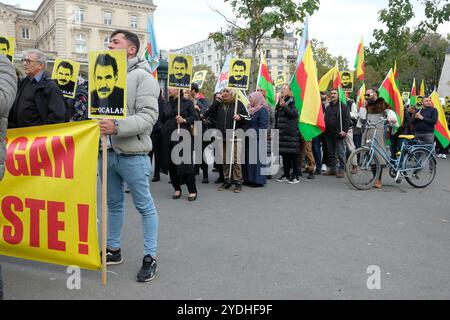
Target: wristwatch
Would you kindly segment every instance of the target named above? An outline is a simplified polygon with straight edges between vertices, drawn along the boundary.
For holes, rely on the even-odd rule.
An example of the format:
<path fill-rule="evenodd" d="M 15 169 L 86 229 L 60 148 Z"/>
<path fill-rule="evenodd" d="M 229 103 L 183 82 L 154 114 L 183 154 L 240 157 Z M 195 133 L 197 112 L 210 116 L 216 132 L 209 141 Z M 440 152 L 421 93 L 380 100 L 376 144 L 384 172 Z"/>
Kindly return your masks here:
<path fill-rule="evenodd" d="M 117 135 L 118 134 L 118 130 L 119 122 L 116 120 L 114 120 L 114 135 Z"/>

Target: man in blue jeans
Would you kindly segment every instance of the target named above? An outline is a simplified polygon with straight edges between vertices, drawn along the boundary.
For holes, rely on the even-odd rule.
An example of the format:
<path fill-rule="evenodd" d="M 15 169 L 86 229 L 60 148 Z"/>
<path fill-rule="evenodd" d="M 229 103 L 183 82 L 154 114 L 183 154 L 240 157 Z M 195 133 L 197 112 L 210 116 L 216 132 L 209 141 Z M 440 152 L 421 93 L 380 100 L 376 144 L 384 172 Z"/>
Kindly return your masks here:
<path fill-rule="evenodd" d="M 108 212 L 107 265 L 116 265 L 122 263 L 120 236 L 124 220 L 124 182 L 128 185 L 136 208 L 142 216 L 142 221 L 144 244 L 144 255 L 142 267 L 137 275 L 137 282 L 146 282 L 154 279 L 157 271 L 157 264 L 156 260 L 157 246 L 158 216 L 149 188 L 149 179 L 151 172 L 151 164 L 148 155 L 152 148 L 150 134 L 158 116 L 158 97 L 160 90 L 159 85 L 152 75 L 147 61 L 137 59 L 140 45 L 139 38 L 133 33 L 123 30 L 117 30 L 112 33 L 108 47 L 110 50 L 125 49 L 127 53 L 127 118 L 117 121 L 106 119 L 99 122 L 101 134 L 108 135 L 108 155 L 107 196 Z M 102 156 L 100 156 L 99 165 L 101 171 Z"/>

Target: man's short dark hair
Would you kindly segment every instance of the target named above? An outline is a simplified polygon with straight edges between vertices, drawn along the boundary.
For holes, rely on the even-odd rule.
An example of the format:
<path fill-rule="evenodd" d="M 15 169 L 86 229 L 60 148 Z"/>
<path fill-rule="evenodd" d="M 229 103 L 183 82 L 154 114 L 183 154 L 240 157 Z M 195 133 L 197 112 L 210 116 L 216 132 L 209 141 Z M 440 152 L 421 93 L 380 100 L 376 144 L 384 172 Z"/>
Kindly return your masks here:
<path fill-rule="evenodd" d="M 197 84 L 196 83 L 192 83 L 191 86 L 191 90 L 194 90 L 195 93 L 198 93 L 199 92 L 199 88 Z"/>
<path fill-rule="evenodd" d="M 9 40 L 4 37 L 0 37 L 0 44 L 3 43 L 7 45 L 7 49 L 9 50 L 10 49 L 10 45 Z"/>
<path fill-rule="evenodd" d="M 64 61 L 60 63 L 57 70 L 62 67 L 62 68 L 69 69 L 72 76 L 73 74 L 73 68 L 72 64 L 68 63 L 70 62 Z"/>
<path fill-rule="evenodd" d="M 185 67 L 188 68 L 188 63 L 187 59 L 181 56 L 179 56 L 175 57 L 175 58 L 172 65 L 174 65 L 175 62 L 181 63 L 185 64 Z"/>
<path fill-rule="evenodd" d="M 245 62 L 241 60 L 236 60 L 238 61 L 235 61 L 232 67 L 233 70 L 235 66 L 242 66 L 244 67 L 244 71 L 246 70 L 246 66 Z"/>
<path fill-rule="evenodd" d="M 131 32 L 126 30 L 118 29 L 113 32 L 110 37 L 112 39 L 115 35 L 119 34 L 123 34 L 125 39 L 133 44 L 136 48 L 136 55 L 137 55 L 140 49 L 140 41 L 137 35 Z"/>
<path fill-rule="evenodd" d="M 342 77 L 347 76 L 351 78 L 351 74 L 348 72 L 343 72 L 342 75 Z"/>
<path fill-rule="evenodd" d="M 114 74 L 115 78 L 116 77 L 118 72 L 118 68 L 117 63 L 115 58 L 108 54 L 101 54 L 97 56 L 97 57 L 94 68 L 94 75 L 98 64 L 99 65 L 102 66 L 112 66 Z"/>

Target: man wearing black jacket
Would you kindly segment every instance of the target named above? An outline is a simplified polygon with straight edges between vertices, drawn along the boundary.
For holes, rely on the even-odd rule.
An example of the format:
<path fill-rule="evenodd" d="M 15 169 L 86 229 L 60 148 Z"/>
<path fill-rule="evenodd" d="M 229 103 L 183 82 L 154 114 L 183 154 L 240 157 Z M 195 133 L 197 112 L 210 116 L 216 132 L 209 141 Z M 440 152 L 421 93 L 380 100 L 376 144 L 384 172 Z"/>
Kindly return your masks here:
<path fill-rule="evenodd" d="M 423 105 L 422 109 L 416 112 L 413 119 L 413 122 L 415 130 L 415 134 L 416 138 L 422 141 L 427 144 L 434 144 L 434 134 L 435 126 L 438 120 L 438 111 L 433 107 L 433 103 L 429 97 L 423 97 Z"/>
<path fill-rule="evenodd" d="M 325 134 L 327 145 L 330 169 L 323 175 L 334 176 L 334 175 L 338 178 L 343 178 L 346 159 L 345 148 L 345 139 L 351 124 L 351 119 L 349 110 L 346 104 L 340 103 L 337 89 L 332 89 L 330 94 L 331 100 L 330 104 L 327 108 L 324 116 L 326 128 Z"/>
<path fill-rule="evenodd" d="M 222 191 L 229 189 L 234 185 L 233 191 L 236 193 L 240 193 L 242 188 L 242 168 L 237 158 L 242 148 L 242 141 L 235 138 L 234 144 L 233 163 L 230 164 L 230 159 L 227 159 L 227 148 L 231 143 L 227 143 L 226 138 L 226 130 L 232 130 L 235 121 L 236 125 L 235 129 L 244 129 L 246 122 L 250 121 L 250 116 L 244 105 L 239 100 L 236 115 L 234 114 L 235 108 L 235 99 L 237 99 L 236 92 L 225 87 L 217 97 L 213 104 L 204 115 L 207 118 L 213 119 L 217 124 L 216 128 L 221 131 L 224 138 L 223 145 L 223 166 L 224 182 L 219 190 Z M 231 166 L 232 168 L 232 175 L 230 181 L 229 177 Z"/>
<path fill-rule="evenodd" d="M 56 83 L 45 73 L 45 69 L 47 58 L 44 53 L 36 49 L 32 49 L 25 52 L 22 62 L 27 77 L 20 80 L 17 95 L 13 106 L 10 112 L 8 120 L 8 128 L 17 128 L 43 125 L 61 123 L 65 122 L 66 109 L 62 93 Z"/>

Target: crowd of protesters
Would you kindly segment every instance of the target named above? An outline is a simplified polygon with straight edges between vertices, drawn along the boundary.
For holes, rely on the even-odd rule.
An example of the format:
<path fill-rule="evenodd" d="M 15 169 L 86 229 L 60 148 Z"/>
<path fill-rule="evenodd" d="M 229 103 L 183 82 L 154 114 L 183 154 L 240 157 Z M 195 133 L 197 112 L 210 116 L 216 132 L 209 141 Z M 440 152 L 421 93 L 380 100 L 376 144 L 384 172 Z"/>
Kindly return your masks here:
<path fill-rule="evenodd" d="M 385 116 L 395 126 L 396 118 L 390 106 L 379 96 L 376 89 L 367 90 L 365 103 L 358 109 L 353 100 L 347 98 L 347 103 L 340 102 L 337 87 L 321 94 L 322 106 L 326 130 L 311 141 L 305 141 L 299 130 L 299 115 L 292 92 L 288 84 L 283 85 L 276 107 L 272 108 L 267 103 L 264 90 L 258 90 L 249 94 L 248 105 L 243 104 L 235 90 L 225 88 L 215 94 L 210 103 L 195 84 L 188 90 L 169 89 L 167 98 L 151 73 L 147 62 L 138 58 L 139 40 L 136 35 L 124 30 L 117 30 L 111 36 L 109 50 L 125 49 L 128 57 L 127 92 L 128 117 L 122 120 L 100 120 L 99 125 L 101 133 L 108 136 L 108 217 L 107 264 L 119 264 L 123 262 L 120 239 L 124 216 L 124 193 L 127 189 L 132 195 L 135 206 L 141 215 L 144 238 L 144 258 L 136 280 L 144 283 L 154 278 L 157 270 L 156 256 L 158 223 L 158 216 L 150 190 L 150 180 L 154 183 L 160 181 L 160 173 L 168 175 L 173 189 L 172 199 L 182 199 L 182 186 L 186 184 L 189 201 L 197 201 L 196 175 L 202 173 L 202 184 L 210 183 L 209 166 L 203 155 L 209 143 L 203 142 L 199 161 L 173 161 L 172 152 L 183 140 L 173 141 L 173 132 L 186 131 L 191 137 L 204 134 L 207 129 L 215 129 L 222 133 L 221 161 L 216 161 L 213 171 L 217 172 L 220 191 L 232 190 L 235 194 L 243 191 L 242 186 L 257 188 L 264 187 L 269 179 L 292 185 L 301 183 L 301 178 L 304 174 L 308 180 L 313 180 L 317 174 L 343 179 L 347 159 L 351 152 L 367 143 L 367 137 L 372 133 L 366 127 L 367 120 L 375 122 Z M 36 48 L 25 52 L 22 61 L 25 76 L 17 78 L 12 64 L 0 55 L 0 179 L 3 175 L 5 152 L 5 128 L 16 128 L 54 124 L 87 119 L 87 83 L 80 79 L 75 98 L 71 99 L 64 98 L 59 88 L 46 71 L 47 56 Z M 391 143 L 391 152 L 394 157 L 401 145 L 400 134 L 412 134 L 427 143 L 434 143 L 434 129 L 438 115 L 429 98 L 424 98 L 422 110 L 409 106 L 405 108 L 404 123 L 395 133 L 391 132 L 381 123 L 378 132 L 378 140 L 384 142 L 388 136 Z M 278 146 L 283 172 L 277 176 L 264 170 L 272 162 L 270 134 L 273 129 L 278 130 Z M 252 155 L 246 139 L 234 133 L 238 130 L 246 131 L 252 129 L 257 133 L 253 140 L 257 145 L 255 161 L 250 161 Z M 267 152 L 261 152 L 259 140 L 268 137 Z M 439 157 L 446 157 L 447 152 L 436 139 Z M 195 123 L 201 121 L 201 132 L 196 131 Z M 374 188 L 382 188 L 380 175 Z M 234 130 L 232 137 L 227 136 L 227 130 Z M 357 163 L 352 163 L 352 170 L 356 170 Z M 192 154 L 194 150 L 194 145 L 187 151 Z M 244 161 L 239 161 L 242 154 Z"/>

